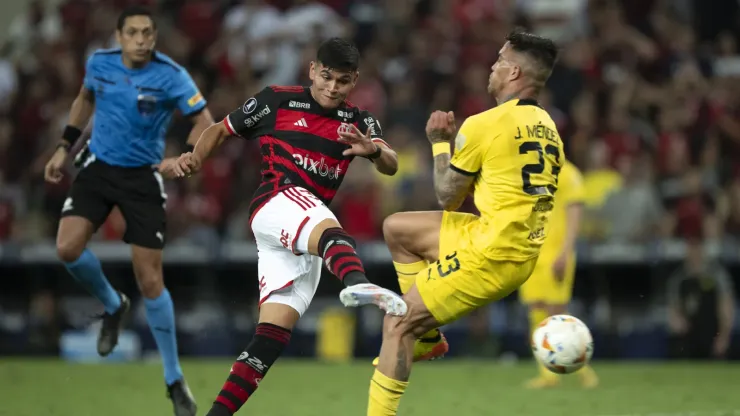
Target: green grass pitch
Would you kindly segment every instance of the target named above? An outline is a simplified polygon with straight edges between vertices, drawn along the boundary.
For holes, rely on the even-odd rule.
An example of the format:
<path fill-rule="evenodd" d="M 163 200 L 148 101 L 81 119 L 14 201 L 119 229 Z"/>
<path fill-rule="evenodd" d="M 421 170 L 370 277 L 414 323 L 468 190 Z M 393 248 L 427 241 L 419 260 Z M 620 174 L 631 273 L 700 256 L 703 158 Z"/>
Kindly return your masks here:
<path fill-rule="evenodd" d="M 562 387 L 545 391 L 527 391 L 520 386 L 533 373 L 532 363 L 504 365 L 483 361 L 461 361 L 452 359 L 415 365 L 410 386 L 398 412 L 402 416 L 479 416 L 492 415 L 513 416 L 556 415 L 581 416 L 740 416 L 740 365 L 725 363 L 706 364 L 594 363 L 602 382 L 600 387 L 591 391 L 580 390 L 575 375 L 566 376 Z M 53 360 L 27 360 L 6 358 L 0 362 L 0 416 L 87 416 L 172 415 L 170 404 L 166 398 L 159 364 L 71 364 Z M 356 362 L 352 364 L 324 364 L 314 361 L 282 360 L 275 365 L 254 396 L 239 414 L 274 416 L 365 416 L 367 395 L 372 368 L 368 362 Z M 191 361 L 184 362 L 185 373 L 200 406 L 199 414 L 205 414 L 228 373 L 231 363 L 227 361 Z"/>

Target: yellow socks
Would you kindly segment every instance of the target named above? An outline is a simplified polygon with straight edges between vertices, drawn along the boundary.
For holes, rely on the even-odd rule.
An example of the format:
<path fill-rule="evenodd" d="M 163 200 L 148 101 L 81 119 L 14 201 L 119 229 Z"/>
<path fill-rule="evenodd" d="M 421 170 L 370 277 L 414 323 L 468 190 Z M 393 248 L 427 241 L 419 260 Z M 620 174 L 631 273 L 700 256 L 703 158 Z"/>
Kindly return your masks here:
<path fill-rule="evenodd" d="M 402 293 L 404 294 L 408 292 L 414 284 L 418 273 L 428 268 L 428 261 L 420 261 L 418 262 L 405 264 L 403 263 L 392 262 L 397 273 L 400 288 Z M 435 338 L 439 336 L 439 329 L 433 329 L 421 336 L 420 339 Z"/>
<path fill-rule="evenodd" d="M 424 270 L 428 267 L 428 262 L 424 261 L 417 262 L 408 264 L 393 262 L 393 264 L 398 276 L 399 285 L 402 293 L 407 293 L 414 284 L 418 273 Z"/>
<path fill-rule="evenodd" d="M 548 312 L 544 309 L 538 308 L 534 308 L 529 310 L 530 332 L 530 336 L 540 323 L 549 316 Z M 536 361 L 538 368 L 541 377 L 548 378 L 555 378 L 558 376 L 548 370 L 537 360 Z"/>
<path fill-rule="evenodd" d="M 367 416 L 395 416 L 402 396 L 408 386 L 408 382 L 397 381 L 390 378 L 381 373 L 376 369 L 371 380 L 369 394 L 369 398 Z"/>

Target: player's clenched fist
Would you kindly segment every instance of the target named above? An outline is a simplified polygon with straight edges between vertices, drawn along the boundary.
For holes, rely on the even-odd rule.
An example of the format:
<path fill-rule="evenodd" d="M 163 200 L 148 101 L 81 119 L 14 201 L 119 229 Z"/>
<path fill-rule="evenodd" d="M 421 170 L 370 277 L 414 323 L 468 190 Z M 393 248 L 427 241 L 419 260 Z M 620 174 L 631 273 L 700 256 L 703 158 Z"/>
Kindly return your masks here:
<path fill-rule="evenodd" d="M 428 140 L 433 144 L 451 141 L 455 136 L 457 129 L 455 123 L 455 117 L 453 112 L 434 111 L 431 115 L 426 126 L 426 132 Z"/>

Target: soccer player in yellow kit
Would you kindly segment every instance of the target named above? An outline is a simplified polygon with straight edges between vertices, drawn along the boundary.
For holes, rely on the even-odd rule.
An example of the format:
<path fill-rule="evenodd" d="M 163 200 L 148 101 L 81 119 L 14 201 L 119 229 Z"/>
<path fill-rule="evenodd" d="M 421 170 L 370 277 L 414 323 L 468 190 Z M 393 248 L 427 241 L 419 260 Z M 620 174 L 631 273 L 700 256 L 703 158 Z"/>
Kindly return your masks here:
<path fill-rule="evenodd" d="M 467 118 L 455 139 L 456 130 L 453 113 L 434 112 L 427 123 L 426 132 L 433 149 L 435 193 L 444 211 L 397 213 L 384 222 L 384 234 L 398 272 L 415 275 L 415 281 L 403 297 L 409 307 L 406 316 L 385 318 L 379 361 L 370 385 L 367 416 L 395 416 L 401 397 L 406 389 L 414 356 L 415 339 L 511 293 L 527 280 L 535 267 L 557 188 L 557 178 L 564 159 L 561 141 L 553 121 L 535 100 L 550 75 L 557 56 L 557 49 L 551 40 L 527 33 L 514 32 L 509 34 L 490 75 L 488 90 L 497 100 L 498 107 Z M 372 303 L 372 291 L 349 287 L 339 293 L 345 306 L 357 306 Z M 480 216 L 455 212 L 471 189 Z M 455 156 L 450 158 L 450 143 L 454 137 Z"/>
<path fill-rule="evenodd" d="M 575 275 L 576 258 L 575 245 L 582 214 L 584 198 L 584 188 L 582 176 L 578 168 L 566 160 L 558 176 L 558 189 L 553 210 L 546 228 L 547 237 L 543 245 L 534 271 L 530 277 L 519 289 L 520 301 L 529 308 L 530 331 L 532 331 L 548 316 L 566 313 L 571 296 Z M 549 371 L 539 363 L 540 375 L 526 383 L 527 388 L 544 388 L 557 386 L 560 380 L 559 376 Z M 598 379 L 594 371 L 589 367 L 585 367 L 577 373 L 583 386 L 587 388 L 592 388 L 598 386 Z"/>

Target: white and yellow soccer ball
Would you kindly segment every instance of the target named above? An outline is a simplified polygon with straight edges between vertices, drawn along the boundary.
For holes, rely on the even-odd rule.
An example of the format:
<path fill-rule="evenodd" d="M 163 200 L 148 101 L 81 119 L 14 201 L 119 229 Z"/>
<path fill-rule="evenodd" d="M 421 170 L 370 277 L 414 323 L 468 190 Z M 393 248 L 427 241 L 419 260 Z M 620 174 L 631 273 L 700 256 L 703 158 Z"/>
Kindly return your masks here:
<path fill-rule="evenodd" d="M 547 318 L 540 323 L 533 333 L 531 340 L 534 356 L 549 370 L 558 374 L 569 374 L 577 371 L 586 365 L 592 358 L 594 347 L 593 338 L 587 326 L 580 319 L 567 315 L 555 315 Z"/>

